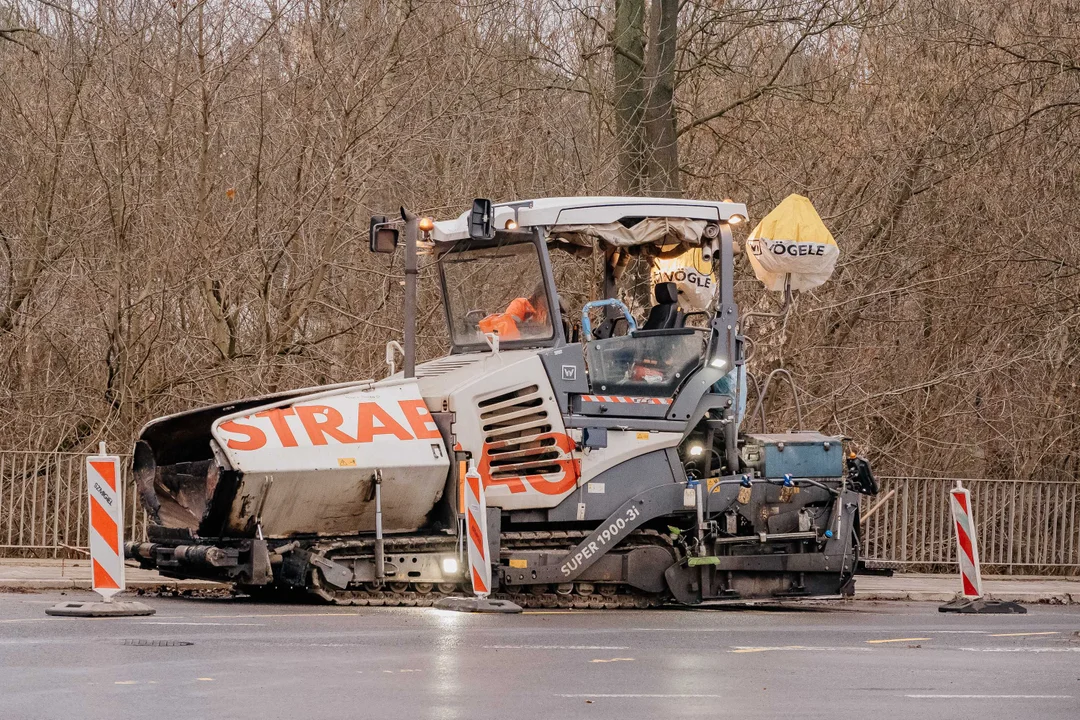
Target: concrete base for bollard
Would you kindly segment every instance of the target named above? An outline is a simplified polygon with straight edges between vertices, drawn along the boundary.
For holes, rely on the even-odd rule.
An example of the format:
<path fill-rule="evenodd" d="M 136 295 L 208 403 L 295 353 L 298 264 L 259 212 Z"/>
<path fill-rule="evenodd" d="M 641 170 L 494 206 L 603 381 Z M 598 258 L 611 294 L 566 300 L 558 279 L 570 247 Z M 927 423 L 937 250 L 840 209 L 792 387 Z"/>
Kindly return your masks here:
<path fill-rule="evenodd" d="M 143 603 L 135 601 L 103 602 L 97 601 L 95 602 L 65 602 L 59 603 L 45 610 L 47 615 L 65 617 L 116 617 L 147 616 L 155 614 L 157 611 Z"/>
<path fill-rule="evenodd" d="M 982 597 L 974 599 L 959 596 L 939 607 L 939 612 L 946 612 L 970 614 L 1027 614 L 1027 609 L 1018 603 L 998 600 L 988 597 Z"/>
<path fill-rule="evenodd" d="M 513 602 L 505 600 L 494 600 L 486 598 L 472 597 L 445 597 L 438 600 L 433 604 L 435 608 L 460 612 L 485 613 L 522 613 L 522 608 Z"/>

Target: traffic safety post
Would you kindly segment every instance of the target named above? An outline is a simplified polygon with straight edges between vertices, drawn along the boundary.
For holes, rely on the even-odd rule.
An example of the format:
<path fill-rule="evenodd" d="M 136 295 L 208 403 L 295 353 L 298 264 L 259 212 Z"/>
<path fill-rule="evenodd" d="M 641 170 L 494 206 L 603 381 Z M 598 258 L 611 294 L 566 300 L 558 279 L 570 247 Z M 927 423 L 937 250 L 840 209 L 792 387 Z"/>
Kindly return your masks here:
<path fill-rule="evenodd" d="M 112 597 L 125 589 L 123 490 L 119 456 L 106 455 L 104 443 L 100 443 L 98 456 L 87 456 L 85 471 L 87 484 L 89 519 L 89 539 L 92 589 L 102 597 L 102 602 L 65 602 L 46 609 L 48 615 L 81 617 L 152 615 L 155 610 L 139 602 L 113 602 Z"/>
<path fill-rule="evenodd" d="M 512 601 L 490 599 L 492 584 L 492 564 L 493 560 L 490 556 L 486 498 L 483 479 L 477 469 L 476 460 L 470 460 L 462 485 L 463 498 L 464 530 L 469 567 L 469 575 L 474 597 L 446 597 L 434 602 L 435 608 L 465 612 L 505 613 L 520 613 L 523 609 Z"/>
<path fill-rule="evenodd" d="M 957 480 L 957 486 L 950 491 L 952 515 L 953 515 L 958 546 L 958 554 L 963 596 L 974 600 L 983 596 L 977 539 L 972 518 L 970 492 L 962 486 L 961 482 Z"/>
<path fill-rule="evenodd" d="M 119 457 L 102 455 L 95 457 L 88 457 L 86 463 L 88 506 L 90 510 L 89 542 L 91 555 L 92 577 L 92 588 L 107 602 L 111 602 L 112 596 L 125 589 L 123 550 L 123 523 L 121 487 L 118 481 L 120 477 Z"/>
<path fill-rule="evenodd" d="M 475 461 L 471 461 L 468 471 L 465 476 L 465 520 L 471 581 L 474 594 L 481 599 L 487 598 L 490 593 L 491 581 L 491 564 L 489 556 L 486 498 L 482 480 L 477 470 Z"/>
<path fill-rule="evenodd" d="M 950 490 L 950 502 L 958 549 L 958 562 L 961 580 L 961 591 L 954 600 L 939 607 L 940 612 L 979 613 L 1026 613 L 1026 608 L 1015 603 L 996 600 L 984 596 L 978 550 L 978 543 L 972 502 L 970 493 L 958 479 L 955 487 Z"/>

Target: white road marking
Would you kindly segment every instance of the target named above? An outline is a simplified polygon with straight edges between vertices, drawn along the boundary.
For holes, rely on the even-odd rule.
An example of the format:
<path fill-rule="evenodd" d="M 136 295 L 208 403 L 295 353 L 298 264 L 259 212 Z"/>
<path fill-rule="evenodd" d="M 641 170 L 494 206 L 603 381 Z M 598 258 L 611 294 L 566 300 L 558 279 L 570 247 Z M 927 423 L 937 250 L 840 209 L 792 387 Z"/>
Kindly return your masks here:
<path fill-rule="evenodd" d="M 716 694 L 650 694 L 640 693 L 638 694 L 558 694 L 557 697 L 570 698 L 661 698 L 668 699 L 691 698 L 723 698 L 727 696 Z"/>
<path fill-rule="evenodd" d="M 717 628 L 659 628 L 637 627 L 633 628 L 601 630 L 605 632 L 630 632 L 634 633 L 647 632 L 661 632 L 665 633 L 688 632 L 696 633 L 711 632 L 745 632 L 745 628 L 733 628 L 729 627 Z M 788 628 L 780 628 L 783 632 L 788 632 Z"/>
<path fill-rule="evenodd" d="M 207 619 L 242 619 L 265 618 L 316 617 L 331 616 L 356 617 L 361 614 L 358 612 L 315 612 L 313 613 L 288 613 L 266 614 L 244 614 L 222 615 L 200 615 L 196 617 Z"/>
<path fill-rule="evenodd" d="M 1010 637 L 1033 636 L 1037 636 L 1056 635 L 1061 633 L 1054 631 L 1048 631 L 1046 632 L 1027 632 L 1009 633 L 993 634 L 989 637 Z"/>
<path fill-rule="evenodd" d="M 907 698 L 928 699 L 1073 699 L 1072 695 L 1036 695 L 1014 694 L 909 694 L 902 696 Z"/>
<path fill-rule="evenodd" d="M 589 662 L 593 663 L 602 663 L 623 662 L 634 661 L 634 658 L 612 658 L 608 659 L 594 659 Z"/>
<path fill-rule="evenodd" d="M 751 653 L 777 651 L 845 651 L 869 652 L 873 649 L 859 646 L 855 647 L 841 647 L 835 646 L 831 647 L 793 646 L 764 646 L 760 647 L 752 646 L 735 646 L 727 652 L 734 653 Z"/>
<path fill-rule="evenodd" d="M 1035 653 L 1052 652 L 1080 652 L 1080 647 L 1069 647 L 1065 648 L 1059 647 L 1018 647 L 1014 648 L 957 648 L 962 651 L 975 652 L 1031 652 Z"/>
<path fill-rule="evenodd" d="M 907 642 L 928 641 L 932 639 L 928 637 L 913 637 L 909 638 L 879 639 L 866 641 L 867 644 L 881 644 L 890 643 Z"/>
<path fill-rule="evenodd" d="M 353 646 L 345 643 L 305 643 L 304 646 L 311 647 L 351 647 Z"/>
<path fill-rule="evenodd" d="M 484 645 L 481 649 L 513 649 L 536 650 L 623 650 L 630 649 L 629 646 L 568 646 L 546 645 Z"/>
<path fill-rule="evenodd" d="M 177 626 L 265 626 L 261 623 L 229 623 L 207 622 L 172 622 L 146 621 L 139 624 L 152 625 Z"/>

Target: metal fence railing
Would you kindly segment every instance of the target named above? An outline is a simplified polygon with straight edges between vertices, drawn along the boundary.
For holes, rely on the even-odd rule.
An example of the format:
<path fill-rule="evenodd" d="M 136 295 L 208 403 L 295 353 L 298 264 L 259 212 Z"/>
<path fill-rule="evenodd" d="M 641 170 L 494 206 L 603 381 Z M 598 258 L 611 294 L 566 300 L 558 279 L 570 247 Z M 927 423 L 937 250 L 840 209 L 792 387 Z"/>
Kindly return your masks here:
<path fill-rule="evenodd" d="M 982 571 L 989 574 L 1080 575 L 1080 481 L 1003 480 L 999 479 L 961 479 L 971 493 Z M 864 523 L 862 535 L 862 556 L 869 561 L 900 569 L 925 572 L 950 572 L 956 569 L 957 553 L 948 492 L 956 483 L 954 478 L 900 477 L 880 477 L 880 499 L 893 490 L 897 491 Z M 875 500 L 865 497 L 862 507 L 864 514 Z"/>
<path fill-rule="evenodd" d="M 1057 481 L 964 479 L 963 484 L 971 491 L 983 571 L 988 574 L 1080 575 L 1080 481 Z M 68 557 L 80 555 L 88 545 L 85 467 L 85 453 L 0 451 L 0 557 Z M 948 493 L 956 479 L 919 477 L 882 477 L 879 499 L 896 490 L 862 526 L 862 557 L 873 564 L 921 572 L 952 572 L 956 566 L 956 550 Z M 125 538 L 145 539 L 146 515 L 138 501 L 126 456 L 122 465 L 125 506 Z M 877 499 L 864 497 L 862 508 L 864 515 Z"/>
<path fill-rule="evenodd" d="M 86 453 L 16 451 L 0 451 L 0 557 L 72 557 L 84 554 L 88 546 L 88 519 L 85 469 Z M 129 459 L 122 456 L 121 466 L 125 521 L 125 539 L 145 538 L 146 516 L 139 503 L 129 471 Z"/>

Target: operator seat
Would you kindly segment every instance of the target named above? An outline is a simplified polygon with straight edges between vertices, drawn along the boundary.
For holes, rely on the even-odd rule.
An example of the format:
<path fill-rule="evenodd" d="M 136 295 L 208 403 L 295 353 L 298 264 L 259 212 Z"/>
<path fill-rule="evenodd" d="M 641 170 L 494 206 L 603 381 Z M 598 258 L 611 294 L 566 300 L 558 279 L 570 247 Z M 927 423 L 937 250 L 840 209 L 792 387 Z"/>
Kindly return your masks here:
<path fill-rule="evenodd" d="M 656 283 L 654 290 L 655 299 L 657 304 L 650 309 L 649 314 L 642 328 L 644 330 L 655 330 L 679 327 L 684 319 L 682 314 L 678 309 L 678 289 L 676 283 L 672 282 Z"/>

